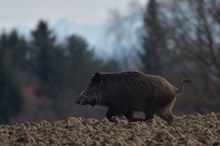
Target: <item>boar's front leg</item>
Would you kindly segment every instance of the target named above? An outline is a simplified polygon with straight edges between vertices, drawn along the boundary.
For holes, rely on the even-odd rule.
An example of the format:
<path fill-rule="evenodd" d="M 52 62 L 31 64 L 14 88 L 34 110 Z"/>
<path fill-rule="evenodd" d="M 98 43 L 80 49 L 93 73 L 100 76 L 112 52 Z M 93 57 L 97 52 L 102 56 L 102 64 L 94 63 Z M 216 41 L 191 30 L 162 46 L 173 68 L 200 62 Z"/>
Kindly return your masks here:
<path fill-rule="evenodd" d="M 153 119 L 155 112 L 156 114 L 155 107 L 155 106 L 153 102 L 149 102 L 149 103 L 145 108 L 144 110 L 146 115 L 145 117 L 145 121 Z"/>
<path fill-rule="evenodd" d="M 133 121 L 133 111 L 131 110 L 128 110 L 122 114 L 127 118 L 128 121 Z"/>
<path fill-rule="evenodd" d="M 119 116 L 123 113 L 121 111 L 116 108 L 113 107 L 109 107 L 109 108 L 106 114 L 106 117 L 109 121 L 114 122 L 113 116 L 114 117 Z"/>
<path fill-rule="evenodd" d="M 116 108 L 110 107 L 107 112 L 106 117 L 107 117 L 109 121 L 113 122 L 115 121 L 113 117 L 120 116 L 124 115 L 127 119 L 127 120 L 131 122 L 141 121 L 144 119 L 137 118 L 133 118 L 133 110 L 130 109 L 126 110 L 126 108 Z"/>
<path fill-rule="evenodd" d="M 143 121 L 143 119 L 141 118 L 135 118 L 133 117 L 133 113 L 134 111 L 130 109 L 131 110 L 128 110 L 122 114 L 127 118 L 128 121 L 132 122 Z"/>

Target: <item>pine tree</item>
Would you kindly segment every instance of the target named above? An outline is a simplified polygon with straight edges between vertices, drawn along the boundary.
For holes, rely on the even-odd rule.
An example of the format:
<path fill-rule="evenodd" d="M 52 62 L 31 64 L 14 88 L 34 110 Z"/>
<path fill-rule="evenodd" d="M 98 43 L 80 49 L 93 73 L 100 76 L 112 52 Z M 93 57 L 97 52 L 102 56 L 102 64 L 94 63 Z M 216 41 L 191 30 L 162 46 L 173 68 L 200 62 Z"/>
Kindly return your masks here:
<path fill-rule="evenodd" d="M 0 47 L 0 89 L 0 123 L 3 124 L 7 124 L 10 122 L 10 118 L 17 115 L 20 111 L 21 112 L 23 105 L 23 100 L 22 95 L 20 91 L 19 86 L 15 79 L 15 77 L 10 66 L 6 60 L 4 51 L 2 47 Z"/>
<path fill-rule="evenodd" d="M 68 79 L 72 85 L 82 85 L 86 82 L 85 77 L 89 77 L 91 74 L 91 73 L 99 71 L 104 67 L 102 63 L 97 59 L 94 58 L 94 55 L 92 51 L 88 50 L 88 45 L 86 41 L 82 38 L 76 35 L 73 35 L 69 37 L 67 41 L 68 59 L 68 74 L 69 72 Z"/>
<path fill-rule="evenodd" d="M 23 68 L 21 69 L 27 68 L 27 63 L 28 65 L 27 58 L 27 49 L 28 49 L 26 40 L 22 37 L 19 36 L 16 30 L 12 30 L 9 34 L 3 33 L 1 36 L 1 46 L 5 53 L 7 61 L 9 61 L 14 68 Z"/>
<path fill-rule="evenodd" d="M 64 76 L 63 77 L 65 70 L 64 57 L 63 50 L 57 45 L 56 44 L 56 39 L 51 30 L 49 30 L 47 23 L 43 21 L 40 21 L 36 29 L 32 33 L 33 38 L 33 42 L 32 47 L 33 45 L 32 52 L 32 62 L 34 67 L 33 69 L 36 73 L 40 80 L 40 87 L 37 93 L 41 96 L 45 96 L 53 98 L 57 96 L 58 92 L 61 88 Z"/>
<path fill-rule="evenodd" d="M 141 54 L 140 56 L 143 63 L 143 71 L 147 72 L 145 73 L 157 74 L 161 74 L 162 72 L 162 56 L 164 55 L 165 51 L 165 35 L 164 28 L 160 25 L 162 24 L 159 18 L 159 7 L 156 1 L 157 0 L 149 0 L 144 17 L 144 34 L 142 38 L 143 40 L 143 44 L 144 54 Z"/>

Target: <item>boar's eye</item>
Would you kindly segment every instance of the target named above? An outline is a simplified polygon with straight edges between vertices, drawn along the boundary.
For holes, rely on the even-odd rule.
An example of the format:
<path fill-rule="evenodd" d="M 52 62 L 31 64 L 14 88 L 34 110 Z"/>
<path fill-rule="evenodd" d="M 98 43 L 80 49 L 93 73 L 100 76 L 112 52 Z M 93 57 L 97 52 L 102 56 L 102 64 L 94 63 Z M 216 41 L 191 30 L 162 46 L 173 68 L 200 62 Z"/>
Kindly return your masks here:
<path fill-rule="evenodd" d="M 100 83 L 101 81 L 101 76 L 99 72 L 96 73 L 92 76 L 91 81 L 95 83 Z"/>

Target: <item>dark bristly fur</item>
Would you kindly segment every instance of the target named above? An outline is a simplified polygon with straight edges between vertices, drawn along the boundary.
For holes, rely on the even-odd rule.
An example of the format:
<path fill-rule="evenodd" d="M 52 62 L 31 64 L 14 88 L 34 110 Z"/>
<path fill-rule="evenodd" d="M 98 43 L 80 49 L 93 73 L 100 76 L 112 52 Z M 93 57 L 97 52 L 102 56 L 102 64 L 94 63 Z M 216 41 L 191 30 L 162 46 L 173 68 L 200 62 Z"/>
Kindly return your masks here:
<path fill-rule="evenodd" d="M 117 116 L 124 115 L 128 120 L 133 121 L 133 111 L 143 111 L 146 115 L 145 120 L 152 119 L 155 113 L 156 113 L 170 124 L 172 123 L 172 109 L 174 105 L 176 100 L 176 96 L 183 90 L 185 84 L 191 82 L 191 80 L 183 80 L 182 87 L 178 89 L 170 83 L 165 79 L 159 76 L 145 74 L 141 72 L 123 72 L 119 73 L 96 73 L 92 75 L 91 80 L 88 86 L 81 94 L 77 100 L 77 104 L 85 105 L 89 104 L 93 106 L 98 105 L 104 105 L 109 108 L 107 112 L 106 117 L 112 122 L 112 117 Z"/>

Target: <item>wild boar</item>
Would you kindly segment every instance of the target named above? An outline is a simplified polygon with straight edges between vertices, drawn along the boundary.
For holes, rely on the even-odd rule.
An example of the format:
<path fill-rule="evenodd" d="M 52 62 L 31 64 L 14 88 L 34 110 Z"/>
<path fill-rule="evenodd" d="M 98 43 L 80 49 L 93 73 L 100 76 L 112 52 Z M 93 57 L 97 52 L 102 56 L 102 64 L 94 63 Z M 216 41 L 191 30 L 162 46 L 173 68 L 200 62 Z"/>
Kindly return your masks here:
<path fill-rule="evenodd" d="M 140 111 L 146 113 L 145 120 L 153 119 L 154 114 L 158 114 L 159 116 L 170 124 L 171 124 L 173 120 L 172 113 L 172 109 L 176 101 L 177 95 L 183 90 L 185 83 L 190 83 L 192 80 L 182 80 L 182 88 L 177 88 L 170 83 L 162 77 L 154 75 L 145 74 L 141 72 L 134 72 L 106 73 L 100 73 L 98 72 L 92 75 L 90 82 L 85 90 L 79 96 L 76 101 L 77 104 L 86 105 L 88 104 L 93 106 L 98 105 L 103 105 L 108 107 L 108 112 L 107 110 L 106 116 L 110 121 L 114 121 L 111 119 L 116 116 L 125 116 L 129 121 L 133 121 L 133 111 Z"/>

